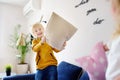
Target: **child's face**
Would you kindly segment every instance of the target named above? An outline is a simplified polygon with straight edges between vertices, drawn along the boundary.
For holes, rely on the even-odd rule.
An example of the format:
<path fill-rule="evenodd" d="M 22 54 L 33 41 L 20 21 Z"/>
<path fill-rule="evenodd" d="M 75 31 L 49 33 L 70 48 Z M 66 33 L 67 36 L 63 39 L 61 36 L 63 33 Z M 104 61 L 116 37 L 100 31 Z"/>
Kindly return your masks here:
<path fill-rule="evenodd" d="M 33 29 L 33 33 L 36 38 L 42 38 L 44 35 L 44 29 L 41 27 L 37 27 Z"/>

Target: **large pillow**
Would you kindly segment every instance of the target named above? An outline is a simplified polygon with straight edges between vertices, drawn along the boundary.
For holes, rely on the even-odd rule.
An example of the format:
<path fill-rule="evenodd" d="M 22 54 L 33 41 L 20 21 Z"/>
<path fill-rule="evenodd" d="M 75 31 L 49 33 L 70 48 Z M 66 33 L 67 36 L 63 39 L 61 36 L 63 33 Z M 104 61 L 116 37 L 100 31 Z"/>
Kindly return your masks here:
<path fill-rule="evenodd" d="M 82 68 L 86 70 L 88 73 L 90 77 L 90 80 L 105 80 L 105 73 L 107 66 L 107 60 L 105 51 L 103 47 L 103 45 L 104 47 L 103 42 L 99 42 L 95 44 L 95 45 L 88 56 L 79 57 L 77 60 L 76 58 L 76 60 Z"/>
<path fill-rule="evenodd" d="M 69 40 L 74 34 L 77 30 L 77 28 L 76 28 L 71 24 L 60 16 L 54 12 L 53 12 L 47 25 L 45 33 L 46 37 L 46 41 L 54 48 L 59 49 L 57 50 L 62 50 L 63 48 L 63 46 L 64 42 Z"/>

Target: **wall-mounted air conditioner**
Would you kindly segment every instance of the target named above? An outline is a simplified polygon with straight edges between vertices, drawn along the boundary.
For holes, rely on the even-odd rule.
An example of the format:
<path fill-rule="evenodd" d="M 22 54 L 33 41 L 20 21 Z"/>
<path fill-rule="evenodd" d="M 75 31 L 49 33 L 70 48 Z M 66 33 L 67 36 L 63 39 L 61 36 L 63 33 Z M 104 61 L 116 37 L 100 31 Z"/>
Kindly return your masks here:
<path fill-rule="evenodd" d="M 31 14 L 36 10 L 40 10 L 41 8 L 41 0 L 31 0 L 24 6 L 23 11 L 23 15 L 26 16 L 30 15 Z"/>
<path fill-rule="evenodd" d="M 31 13 L 32 11 L 33 13 L 32 1 L 33 0 L 30 0 L 25 6 L 23 9 L 23 15 L 25 16 Z"/>

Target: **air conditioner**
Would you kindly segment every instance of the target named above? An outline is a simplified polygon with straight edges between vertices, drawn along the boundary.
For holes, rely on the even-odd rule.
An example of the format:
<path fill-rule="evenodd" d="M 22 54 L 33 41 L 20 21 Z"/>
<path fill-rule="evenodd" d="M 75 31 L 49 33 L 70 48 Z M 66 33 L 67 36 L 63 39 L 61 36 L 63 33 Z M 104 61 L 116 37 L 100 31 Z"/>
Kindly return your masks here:
<path fill-rule="evenodd" d="M 26 16 L 30 15 L 31 14 L 36 10 L 40 10 L 41 6 L 41 0 L 31 0 L 24 6 L 23 11 L 23 15 Z"/>
<path fill-rule="evenodd" d="M 34 11 L 32 5 L 32 0 L 31 0 L 24 6 L 23 11 L 23 15 L 25 16 L 29 14 Z"/>

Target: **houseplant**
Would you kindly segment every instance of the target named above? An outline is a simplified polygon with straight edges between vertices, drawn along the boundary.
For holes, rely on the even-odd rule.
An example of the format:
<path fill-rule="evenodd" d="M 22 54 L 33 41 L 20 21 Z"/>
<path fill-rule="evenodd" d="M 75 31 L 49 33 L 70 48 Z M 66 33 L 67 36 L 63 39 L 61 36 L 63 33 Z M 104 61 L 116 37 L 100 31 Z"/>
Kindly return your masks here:
<path fill-rule="evenodd" d="M 12 66 L 9 64 L 8 63 L 5 67 L 6 76 L 10 76 L 11 74 Z"/>
<path fill-rule="evenodd" d="M 27 54 L 30 49 L 30 43 L 31 42 L 27 41 L 28 35 L 26 35 L 23 33 L 22 32 L 19 36 L 19 37 L 16 43 L 16 47 L 19 53 L 20 53 L 19 56 L 20 60 L 20 64 L 25 64 L 25 60 L 26 54 L 26 52 Z"/>
<path fill-rule="evenodd" d="M 20 31 L 21 30 L 21 26 L 19 23 L 16 27 L 15 25 L 14 32 L 11 36 L 10 41 L 11 39 L 11 43 L 10 46 L 14 49 L 15 49 L 18 54 L 19 55 L 15 55 L 19 58 L 19 64 L 25 64 L 26 62 L 25 63 L 26 54 L 30 51 L 31 47 L 30 42 L 30 38 L 29 34 L 25 34 Z"/>
<path fill-rule="evenodd" d="M 21 25 L 19 25 L 15 26 L 15 27 L 13 35 L 11 35 L 11 39 L 12 43 L 11 41 L 11 47 L 16 50 L 16 52 L 19 54 L 15 56 L 17 56 L 19 61 L 17 65 L 17 72 L 18 74 L 27 73 L 28 69 L 28 63 L 25 62 L 26 55 L 31 49 L 30 41 L 30 37 L 29 34 L 24 34 L 24 33 L 20 31 L 21 27 Z"/>

